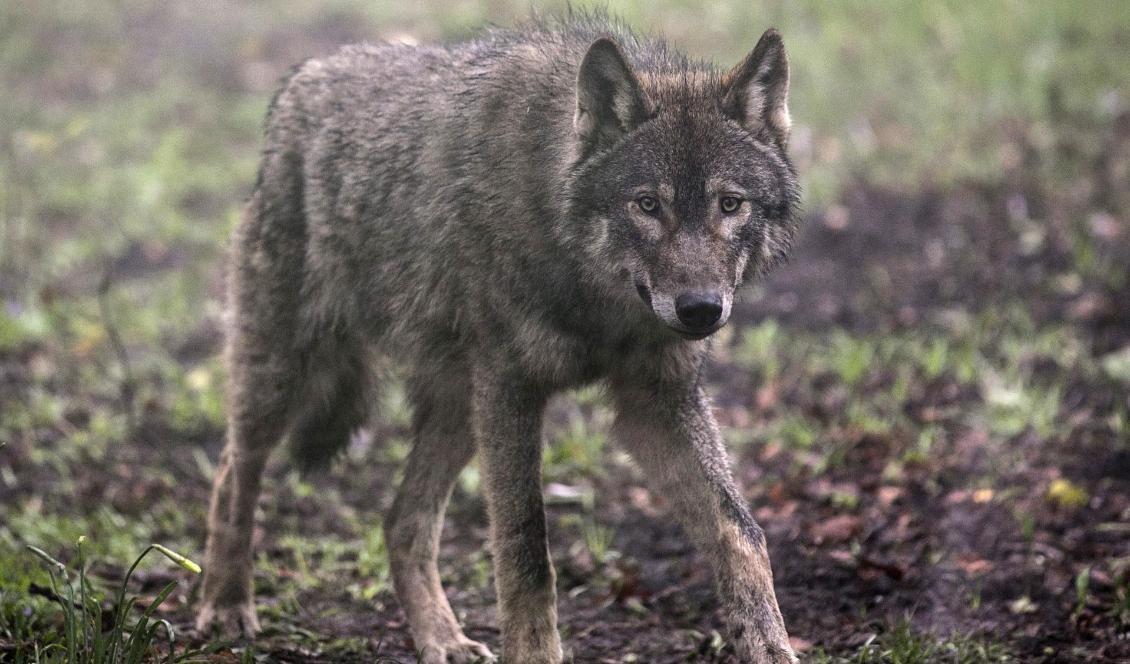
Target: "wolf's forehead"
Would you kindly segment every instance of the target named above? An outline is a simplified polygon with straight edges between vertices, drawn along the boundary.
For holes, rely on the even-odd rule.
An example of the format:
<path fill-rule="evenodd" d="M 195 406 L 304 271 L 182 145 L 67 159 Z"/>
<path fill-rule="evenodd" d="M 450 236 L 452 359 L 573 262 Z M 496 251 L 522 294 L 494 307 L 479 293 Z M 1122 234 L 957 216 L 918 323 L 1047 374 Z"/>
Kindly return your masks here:
<path fill-rule="evenodd" d="M 698 112 L 693 108 L 680 109 L 656 118 L 653 148 L 658 159 L 659 174 L 673 181 L 704 180 L 748 174 L 759 159 L 760 154 L 757 146 L 738 129 L 726 121 L 718 112 Z"/>
<path fill-rule="evenodd" d="M 640 78 L 640 84 L 651 113 L 655 115 L 676 112 L 701 114 L 707 112 L 716 112 L 720 110 L 722 92 L 720 75 L 711 70 L 685 69 L 673 71 L 653 71 L 644 73 Z"/>
<path fill-rule="evenodd" d="M 659 98 L 668 97 L 676 97 L 690 95 L 699 96 L 720 91 L 722 77 L 717 72 L 708 69 L 686 68 L 674 70 L 644 71 L 640 77 L 640 81 L 645 93 L 653 95 Z"/>

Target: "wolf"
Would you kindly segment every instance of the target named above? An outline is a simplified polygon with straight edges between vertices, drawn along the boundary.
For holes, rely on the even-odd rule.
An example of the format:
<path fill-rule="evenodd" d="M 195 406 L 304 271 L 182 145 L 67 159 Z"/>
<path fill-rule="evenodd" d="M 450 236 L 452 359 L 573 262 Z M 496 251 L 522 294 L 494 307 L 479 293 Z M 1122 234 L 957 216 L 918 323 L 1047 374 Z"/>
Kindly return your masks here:
<path fill-rule="evenodd" d="M 617 412 L 612 433 L 641 467 L 652 487 L 711 562 L 737 651 L 744 662 L 795 662 L 775 593 L 765 538 L 735 485 L 701 377 L 712 334 L 728 322 L 736 290 L 783 259 L 794 233 L 799 184 L 789 158 L 788 63 L 781 35 L 771 28 L 744 59 L 727 72 L 683 56 L 659 39 L 642 37 L 605 15 L 572 15 L 507 30 L 494 28 L 473 41 L 447 46 L 355 45 L 301 65 L 286 79 L 269 108 L 260 173 L 235 234 L 230 268 L 226 341 L 228 427 L 211 497 L 198 630 L 258 631 L 251 581 L 253 518 L 267 455 L 284 438 L 302 467 L 325 465 L 370 415 L 374 357 L 391 356 L 403 369 L 412 407 L 414 442 L 400 487 L 384 523 L 393 583 L 422 663 L 491 661 L 490 649 L 465 637 L 440 584 L 436 553 L 445 509 L 458 473 L 477 453 L 490 524 L 503 662 L 518 664 L 558 663 L 563 659 L 541 483 L 543 409 L 553 393 L 601 382 Z"/>

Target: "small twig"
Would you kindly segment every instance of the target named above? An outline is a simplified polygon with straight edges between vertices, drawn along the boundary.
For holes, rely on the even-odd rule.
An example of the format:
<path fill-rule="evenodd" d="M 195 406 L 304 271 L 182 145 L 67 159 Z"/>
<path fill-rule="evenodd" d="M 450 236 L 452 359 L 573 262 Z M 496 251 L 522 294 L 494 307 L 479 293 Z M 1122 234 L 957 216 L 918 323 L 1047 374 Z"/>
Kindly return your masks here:
<path fill-rule="evenodd" d="M 113 268 L 112 260 L 107 259 L 101 280 L 98 287 L 98 300 L 100 315 L 110 344 L 122 370 L 122 377 L 119 393 L 121 404 L 126 414 L 128 428 L 131 433 L 136 430 L 136 417 L 134 407 L 135 381 L 127 351 L 117 327 L 110 314 L 109 301 L 108 295 L 112 286 Z"/>

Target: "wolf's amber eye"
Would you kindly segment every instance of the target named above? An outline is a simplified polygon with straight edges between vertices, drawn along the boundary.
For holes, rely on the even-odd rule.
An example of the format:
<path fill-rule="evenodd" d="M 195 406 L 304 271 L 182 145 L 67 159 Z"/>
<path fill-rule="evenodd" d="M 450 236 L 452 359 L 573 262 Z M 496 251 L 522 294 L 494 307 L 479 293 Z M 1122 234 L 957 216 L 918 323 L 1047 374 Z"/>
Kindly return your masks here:
<path fill-rule="evenodd" d="M 656 198 L 646 195 L 638 198 L 636 202 L 640 209 L 647 214 L 654 214 L 658 212 L 659 208 L 659 204 Z"/>
<path fill-rule="evenodd" d="M 737 211 L 741 206 L 742 201 L 740 198 L 732 196 L 725 196 L 720 199 L 720 208 L 723 213 L 727 214 L 731 214 Z"/>

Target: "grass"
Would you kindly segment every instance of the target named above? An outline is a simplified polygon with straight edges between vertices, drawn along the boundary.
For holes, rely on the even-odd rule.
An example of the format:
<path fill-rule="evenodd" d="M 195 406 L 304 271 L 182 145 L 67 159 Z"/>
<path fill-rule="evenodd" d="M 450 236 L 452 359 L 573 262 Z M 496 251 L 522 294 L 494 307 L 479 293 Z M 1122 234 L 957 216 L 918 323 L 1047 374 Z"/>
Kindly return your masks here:
<path fill-rule="evenodd" d="M 957 635 L 946 638 L 938 638 L 916 632 L 907 620 L 895 625 L 891 630 L 878 635 L 873 635 L 853 653 L 830 655 L 818 649 L 809 660 L 814 664 L 932 664 L 936 663 L 961 664 L 1001 664 L 1017 661 L 1003 645 L 965 636 Z"/>
<path fill-rule="evenodd" d="M 873 436 L 898 439 L 910 455 L 926 456 L 939 431 L 932 420 L 914 415 L 914 404 L 923 400 L 923 389 L 949 385 L 956 392 L 974 394 L 960 406 L 960 419 L 965 425 L 989 431 L 992 444 L 999 446 L 1028 433 L 1050 440 L 1067 437 L 1072 429 L 1069 414 L 1059 410 L 1071 374 L 1097 375 L 1101 370 L 1094 358 L 1078 349 L 1087 342 L 1068 326 L 1038 328 L 1022 308 L 1006 312 L 984 312 L 955 328 L 939 325 L 896 332 L 851 332 L 841 329 L 828 333 L 786 329 L 773 319 L 742 330 L 730 361 L 750 372 L 757 384 L 791 402 L 790 397 L 808 391 L 816 378 L 826 402 L 835 404 L 835 410 L 816 409 L 820 416 L 796 410 L 763 409 L 763 419 L 748 430 L 753 440 L 774 442 L 796 449 L 820 451 L 815 458 L 822 463 L 835 462 L 834 451 L 841 445 L 844 432 L 856 437 Z M 1116 435 L 1119 416 L 1115 410 L 1107 428 Z M 1041 369 L 1049 364 L 1061 365 L 1064 371 L 1051 373 Z"/>
<path fill-rule="evenodd" d="M 84 551 L 85 537 L 78 537 L 75 546 L 78 560 L 77 591 L 66 566 L 42 549 L 29 545 L 25 548 L 45 565 L 50 581 L 50 598 L 59 604 L 63 624 L 56 643 L 42 643 L 33 634 L 31 621 L 15 626 L 20 631 L 11 661 L 71 664 L 138 664 L 158 658 L 158 653 L 167 645 L 166 663 L 198 660 L 201 653 L 187 650 L 177 655 L 174 628 L 168 620 L 155 617 L 155 612 L 178 585 L 174 580 L 166 584 L 131 623 L 131 617 L 138 600 L 134 597 L 126 598 L 130 579 L 140 563 L 150 552 L 157 551 L 181 567 L 198 575 L 202 570 L 196 563 L 160 544 L 151 544 L 136 558 L 126 573 L 118 589 L 116 600 L 111 606 L 111 622 L 107 629 L 103 622 L 103 599 L 87 576 L 87 562 Z"/>

